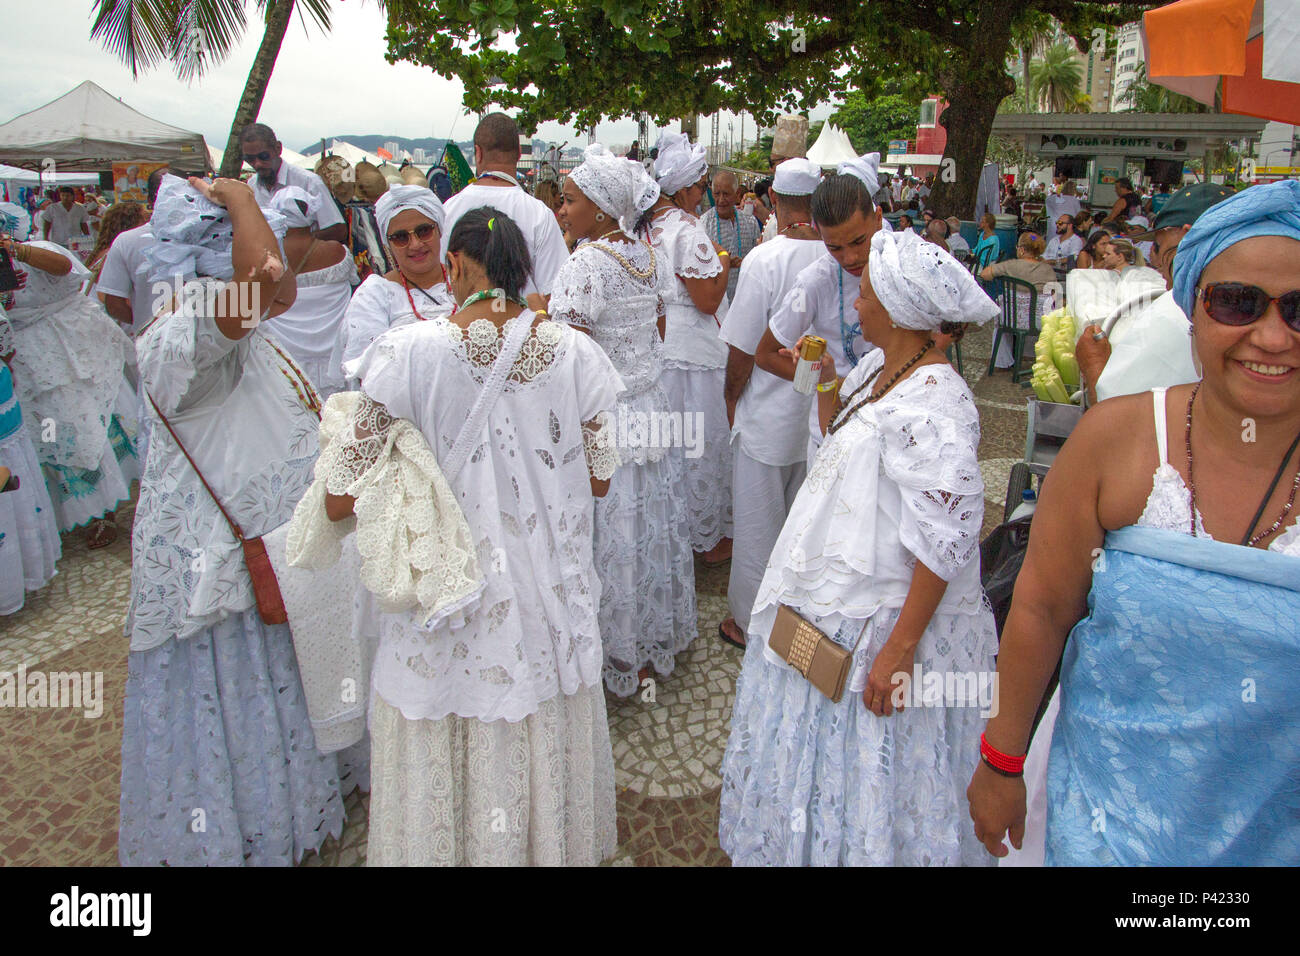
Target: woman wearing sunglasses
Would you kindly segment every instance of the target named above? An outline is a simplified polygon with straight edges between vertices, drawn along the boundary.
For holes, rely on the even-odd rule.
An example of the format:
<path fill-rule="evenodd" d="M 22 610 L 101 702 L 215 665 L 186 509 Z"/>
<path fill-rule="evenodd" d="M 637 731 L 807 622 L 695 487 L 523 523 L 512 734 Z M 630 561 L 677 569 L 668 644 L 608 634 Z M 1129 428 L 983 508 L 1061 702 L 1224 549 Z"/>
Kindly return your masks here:
<path fill-rule="evenodd" d="M 390 328 L 448 315 L 456 305 L 447 289 L 445 273 L 440 258 L 444 212 L 442 203 L 429 188 L 412 185 L 394 185 L 375 202 L 375 216 L 396 267 L 384 276 L 371 275 L 356 289 L 345 316 L 338 350 L 343 365 L 358 358 L 374 340 Z"/>
<path fill-rule="evenodd" d="M 1175 259 L 1173 295 L 1192 322 L 1192 346 L 1203 376 L 1197 383 L 1107 400 L 1083 417 L 1046 479 L 999 655 L 1000 707 L 981 740 L 982 760 L 968 788 L 976 834 L 996 857 L 1022 842 L 1026 807 L 1022 766 L 1035 714 L 1069 633 L 1061 668 L 1060 703 L 1048 766 L 1046 860 L 1049 865 L 1240 865 L 1300 863 L 1296 768 L 1300 762 L 1300 698 L 1290 692 L 1300 661 L 1300 514 L 1295 503 L 1300 484 L 1300 182 L 1256 186 L 1205 211 L 1182 240 Z"/>

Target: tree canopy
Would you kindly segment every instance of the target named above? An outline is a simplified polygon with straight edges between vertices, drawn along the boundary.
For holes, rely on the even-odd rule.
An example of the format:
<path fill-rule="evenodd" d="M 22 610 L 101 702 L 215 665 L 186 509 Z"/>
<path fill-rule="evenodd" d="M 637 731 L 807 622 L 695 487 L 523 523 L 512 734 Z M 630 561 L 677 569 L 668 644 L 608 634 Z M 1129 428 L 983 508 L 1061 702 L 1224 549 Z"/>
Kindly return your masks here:
<path fill-rule="evenodd" d="M 873 97 L 889 85 L 905 95 L 943 94 L 950 103 L 944 117 L 957 180 L 940 180 L 936 191 L 957 206 L 972 205 L 995 108 L 1015 86 L 1004 70 L 1015 26 L 1040 15 L 1054 17 L 1079 43 L 1090 43 L 1092 27 L 1130 22 L 1155 3 L 1107 4 L 1052 0 L 841 0 L 814 5 L 787 0 L 475 0 L 389 0 L 389 57 L 421 64 L 465 82 L 465 105 L 476 112 L 496 106 L 517 109 L 521 126 L 530 131 L 546 119 L 585 125 L 645 111 L 662 124 L 677 116 L 728 109 L 749 111 L 768 124 L 781 110 L 807 112 L 817 104 L 856 88 Z"/>

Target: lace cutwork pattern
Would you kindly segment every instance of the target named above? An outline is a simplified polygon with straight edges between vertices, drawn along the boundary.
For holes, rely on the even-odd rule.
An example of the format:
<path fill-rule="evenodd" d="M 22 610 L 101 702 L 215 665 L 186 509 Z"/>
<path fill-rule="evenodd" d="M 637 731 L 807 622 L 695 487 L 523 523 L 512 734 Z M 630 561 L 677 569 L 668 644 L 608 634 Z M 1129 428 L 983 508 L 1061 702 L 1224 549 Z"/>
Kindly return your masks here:
<path fill-rule="evenodd" d="M 1188 534 L 1191 504 L 1190 493 L 1180 473 L 1167 462 L 1163 462 L 1154 474 L 1152 490 L 1137 522 L 1138 526 L 1177 531 L 1184 534 Z M 1275 536 L 1268 546 L 1268 550 L 1284 554 L 1300 556 L 1300 517 Z M 1204 527 L 1202 514 L 1198 508 L 1196 516 L 1197 536 L 1212 539 Z"/>
<path fill-rule="evenodd" d="M 464 358 L 469 364 L 476 382 L 483 385 L 504 343 L 504 325 L 500 329 L 489 319 L 477 319 L 464 330 L 446 317 L 435 320 L 440 333 L 452 343 L 458 345 Z M 518 357 L 507 377 L 506 391 L 538 379 L 555 364 L 564 331 L 559 322 L 545 320 L 533 326 Z"/>

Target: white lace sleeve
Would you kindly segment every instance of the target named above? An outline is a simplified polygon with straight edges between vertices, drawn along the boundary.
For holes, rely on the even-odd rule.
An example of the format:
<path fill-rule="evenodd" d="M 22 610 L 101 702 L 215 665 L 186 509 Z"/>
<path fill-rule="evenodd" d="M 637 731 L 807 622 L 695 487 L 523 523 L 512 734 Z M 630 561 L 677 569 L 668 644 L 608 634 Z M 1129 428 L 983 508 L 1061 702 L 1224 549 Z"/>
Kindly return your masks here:
<path fill-rule="evenodd" d="M 600 273 L 588 252 L 579 247 L 571 257 L 565 261 L 556 274 L 548 309 L 551 319 L 579 328 L 589 330 L 594 326 L 593 302 L 600 297 L 597 286 Z"/>
<path fill-rule="evenodd" d="M 712 277 L 722 272 L 723 268 L 721 260 L 713 248 L 713 244 L 702 226 L 697 222 L 684 222 L 679 226 L 673 242 L 673 270 L 677 276 L 687 279 L 700 279 Z"/>
<path fill-rule="evenodd" d="M 583 423 L 582 428 L 585 454 L 590 475 L 597 480 L 607 480 L 611 478 L 620 462 L 615 440 L 614 426 L 610 416 L 606 415 L 600 420 L 595 420 Z"/>
<path fill-rule="evenodd" d="M 899 535 L 904 546 L 931 570 L 949 582 L 976 556 L 983 522 L 983 483 L 976 455 L 980 437 L 978 417 L 968 387 L 955 383 L 956 373 L 943 365 L 920 369 L 888 404 L 882 402 L 879 418 L 883 441 L 882 463 L 887 476 L 899 485 L 903 504 Z"/>

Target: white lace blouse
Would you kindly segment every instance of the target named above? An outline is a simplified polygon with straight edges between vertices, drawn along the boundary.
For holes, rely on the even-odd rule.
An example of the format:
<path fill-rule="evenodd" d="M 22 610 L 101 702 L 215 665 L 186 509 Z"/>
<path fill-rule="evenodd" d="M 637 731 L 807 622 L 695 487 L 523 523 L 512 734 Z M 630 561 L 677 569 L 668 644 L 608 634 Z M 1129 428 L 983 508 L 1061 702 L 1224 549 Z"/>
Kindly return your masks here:
<path fill-rule="evenodd" d="M 520 721 L 553 696 L 599 684 L 603 650 L 597 620 L 600 584 L 592 558 L 593 503 L 588 476 L 608 477 L 614 468 L 611 436 L 589 432 L 583 425 L 615 407 L 622 381 L 603 351 L 589 337 L 556 321 L 543 321 L 531 332 L 479 439 L 459 474 L 446 476 L 465 516 L 485 585 L 480 599 L 467 609 L 442 617 L 426 630 L 417 612 L 384 614 L 372 682 L 374 690 L 409 719 L 440 719 L 452 714 L 484 720 Z M 408 420 L 418 428 L 442 466 L 481 389 L 502 342 L 493 323 L 480 319 L 464 331 L 445 317 L 391 331 L 376 341 L 355 368 L 364 396 L 382 408 L 375 421 L 386 415 Z M 363 556 L 371 545 L 360 541 Z"/>
<path fill-rule="evenodd" d="M 389 329 L 410 324 L 419 320 L 410 305 L 413 301 L 420 318 L 426 320 L 450 314 L 456 304 L 442 282 L 427 291 L 412 286 L 409 299 L 406 290 L 400 283 L 393 282 L 380 275 L 370 275 L 355 291 L 345 313 L 339 339 L 341 363 L 345 365 L 359 358 L 372 342 Z"/>
<path fill-rule="evenodd" d="M 728 347 L 718 337 L 720 319 L 703 313 L 693 303 L 682 278 L 703 279 L 718 275 L 724 269 L 709 237 L 696 217 L 675 207 L 658 213 L 649 226 L 649 239 L 659 258 L 658 269 L 660 286 L 667 314 L 664 347 L 664 362 L 671 367 L 715 369 L 726 367 Z"/>
<path fill-rule="evenodd" d="M 656 323 L 665 310 L 657 284 L 657 257 L 644 242 L 625 243 L 603 240 L 580 245 L 557 272 L 549 307 L 552 319 L 588 330 L 614 364 L 626 387 L 623 400 L 639 395 L 658 383 L 662 367 L 663 346 Z M 605 249 L 614 250 L 639 271 L 651 273 L 645 280 L 633 275 Z"/>
<path fill-rule="evenodd" d="M 259 328 L 237 341 L 225 338 L 196 296 L 148 325 L 135 341 L 143 387 L 163 412 L 246 537 L 261 536 L 289 520 L 296 504 L 310 484 L 318 446 L 318 399 L 308 379 L 279 346 Z M 256 606 L 240 545 L 196 473 L 149 406 L 148 414 L 154 422 L 132 533 L 132 590 L 126 627 L 132 651 L 149 650 L 170 638 L 191 638 L 226 617 Z"/>
<path fill-rule="evenodd" d="M 980 435 L 978 414 L 968 385 L 949 365 L 931 365 L 912 372 L 876 403 L 862 405 L 837 432 L 827 435 L 799 493 L 772 554 L 757 597 L 755 611 L 783 602 L 817 616 L 838 614 L 861 622 L 881 609 L 902 607 L 918 559 L 949 584 L 935 615 L 978 613 L 985 604 L 979 577 L 978 547 L 983 518 L 983 484 L 976 454 Z M 847 377 L 841 392 L 847 396 L 884 362 L 879 350 L 866 356 Z"/>

